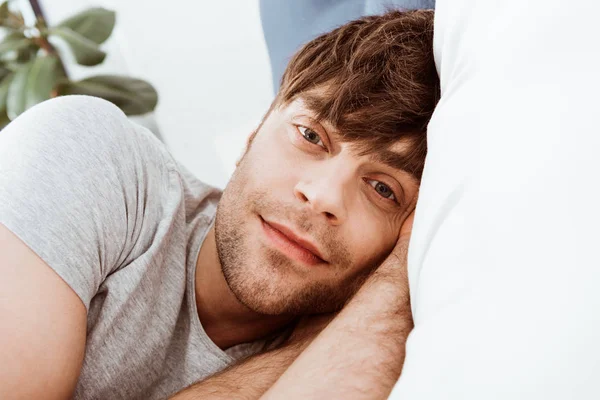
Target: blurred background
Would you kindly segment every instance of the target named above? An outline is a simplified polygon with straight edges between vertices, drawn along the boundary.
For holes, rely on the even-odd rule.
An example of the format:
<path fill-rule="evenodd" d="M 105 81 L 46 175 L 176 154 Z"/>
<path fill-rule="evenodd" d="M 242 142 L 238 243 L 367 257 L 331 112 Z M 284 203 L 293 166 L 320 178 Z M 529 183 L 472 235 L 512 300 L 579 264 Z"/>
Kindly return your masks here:
<path fill-rule="evenodd" d="M 257 126 L 270 104 L 282 73 L 291 55 L 304 43 L 314 37 L 361 15 L 379 13 L 391 6 L 398 8 L 434 8 L 435 0 L 231 0 L 227 1 L 191 0 L 152 1 L 142 0 L 0 0 L 0 38 L 0 107 L 4 124 L 34 104 L 51 96 L 82 93 L 112 99 L 137 122 L 147 127 L 164 142 L 173 156 L 204 182 L 221 188 L 225 186 L 244 147 L 246 138 Z M 58 64 L 42 50 L 49 46 L 61 57 Z M 105 77 L 106 74 L 125 78 Z"/>
<path fill-rule="evenodd" d="M 262 32 L 258 1 L 200 1 L 178 0 L 162 1 L 122 0 L 38 0 L 49 26 L 55 26 L 67 18 L 92 7 L 102 7 L 116 12 L 116 24 L 111 36 L 99 47 L 107 53 L 104 62 L 96 66 L 83 66 L 76 63 L 70 51 L 58 40 L 52 41 L 65 59 L 64 63 L 71 79 L 82 79 L 91 75 L 108 74 L 125 75 L 142 79 L 152 84 L 158 93 L 159 101 L 154 112 L 132 119 L 150 128 L 167 146 L 172 154 L 203 181 L 223 188 L 245 143 L 245 138 L 257 125 L 270 104 L 273 96 L 269 60 Z M 11 8 L 21 11 L 26 22 L 36 21 L 28 0 L 14 0 L 9 2 Z"/>

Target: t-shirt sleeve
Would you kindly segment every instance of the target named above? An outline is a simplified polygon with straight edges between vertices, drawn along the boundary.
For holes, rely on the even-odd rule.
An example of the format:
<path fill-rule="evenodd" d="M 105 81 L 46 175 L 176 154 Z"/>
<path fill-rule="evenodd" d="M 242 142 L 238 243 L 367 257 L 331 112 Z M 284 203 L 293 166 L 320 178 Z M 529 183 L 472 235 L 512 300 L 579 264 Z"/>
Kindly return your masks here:
<path fill-rule="evenodd" d="M 153 194 L 149 189 L 147 177 L 150 173 L 140 152 L 148 139 L 140 136 L 139 127 L 131 123 L 119 109 L 106 101 L 84 96 L 69 96 L 48 101 L 33 107 L 0 132 L 0 221 L 26 244 L 54 270 L 80 297 L 87 308 L 104 279 L 126 262 L 139 237 L 141 226 L 146 222 L 144 209 L 148 199 Z M 153 168 L 162 169 L 166 167 L 158 165 Z"/>

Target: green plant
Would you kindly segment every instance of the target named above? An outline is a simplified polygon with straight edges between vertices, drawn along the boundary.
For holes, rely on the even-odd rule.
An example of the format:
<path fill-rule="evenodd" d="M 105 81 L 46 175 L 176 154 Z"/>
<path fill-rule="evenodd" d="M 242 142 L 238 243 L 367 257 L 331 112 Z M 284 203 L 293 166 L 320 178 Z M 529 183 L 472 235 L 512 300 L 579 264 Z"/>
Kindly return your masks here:
<path fill-rule="evenodd" d="M 111 75 L 99 75 L 76 81 L 70 80 L 60 51 L 52 44 L 55 40 L 64 42 L 78 64 L 86 66 L 94 66 L 103 62 L 107 54 L 98 46 L 109 38 L 115 25 L 115 12 L 102 8 L 90 8 L 71 17 L 53 27 L 48 27 L 40 6 L 37 0 L 28 0 L 37 19 L 33 26 L 26 25 L 21 13 L 13 8 L 7 0 L 0 4 L 0 27 L 7 32 L 0 44 L 0 129 L 27 109 L 38 103 L 53 97 L 72 94 L 84 94 L 103 98 L 117 105 L 128 115 L 144 114 L 155 109 L 158 99 L 157 91 L 148 82 L 130 77 Z"/>

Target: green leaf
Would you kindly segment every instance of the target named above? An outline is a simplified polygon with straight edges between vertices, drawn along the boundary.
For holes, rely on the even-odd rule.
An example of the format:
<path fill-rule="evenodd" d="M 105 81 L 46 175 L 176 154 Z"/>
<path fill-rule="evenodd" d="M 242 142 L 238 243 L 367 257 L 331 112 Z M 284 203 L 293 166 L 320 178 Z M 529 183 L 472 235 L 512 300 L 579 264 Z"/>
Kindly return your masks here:
<path fill-rule="evenodd" d="M 0 55 L 13 51 L 17 51 L 27 47 L 33 44 L 32 40 L 26 37 L 20 32 L 12 32 L 5 37 L 0 44 Z"/>
<path fill-rule="evenodd" d="M 8 92 L 10 84 L 13 78 L 13 74 L 9 73 L 7 76 L 3 77 L 2 81 L 0 83 L 0 113 L 4 114 L 6 110 Z"/>
<path fill-rule="evenodd" d="M 11 122 L 5 112 L 1 112 L 0 115 L 0 130 L 1 130 L 5 127 Z"/>
<path fill-rule="evenodd" d="M 53 90 L 62 75 L 58 60 L 55 56 L 47 55 L 38 58 L 24 65 L 16 71 L 8 89 L 7 106 L 7 115 L 12 121 L 23 112 L 34 105 L 50 98 Z"/>
<path fill-rule="evenodd" d="M 93 66 L 102 63 L 106 57 L 106 53 L 99 49 L 97 44 L 81 35 L 66 27 L 57 27 L 49 30 L 49 34 L 57 36 L 64 40 L 70 47 L 74 55 L 77 62 L 82 65 L 89 66 Z"/>
<path fill-rule="evenodd" d="M 35 44 L 31 44 L 30 46 L 23 48 L 19 49 L 16 54 L 15 61 L 20 64 L 25 63 L 29 61 L 34 57 L 35 57 L 39 49 L 39 47 Z"/>
<path fill-rule="evenodd" d="M 3 20 L 9 16 L 10 12 L 8 5 L 8 1 L 4 1 L 0 6 L 0 21 Z"/>
<path fill-rule="evenodd" d="M 27 87 L 27 101 L 26 108 L 29 108 L 37 104 L 50 98 L 54 89 L 58 82 L 63 76 L 59 60 L 56 56 L 46 55 L 37 58 L 34 60 L 32 69 L 30 71 Z"/>
<path fill-rule="evenodd" d="M 102 8 L 92 8 L 75 15 L 62 22 L 57 26 L 68 28 L 89 40 L 97 44 L 101 44 L 109 38 L 114 28 L 115 24 L 116 16 L 115 12 Z"/>
<path fill-rule="evenodd" d="M 7 76 L 11 73 L 11 70 L 5 65 L 0 63 L 0 82 Z"/>
<path fill-rule="evenodd" d="M 103 98 L 115 104 L 127 115 L 135 115 L 144 114 L 154 110 L 158 101 L 158 94 L 152 85 L 142 80 L 127 77 L 107 75 L 102 75 L 89 78 L 76 82 L 64 82 L 57 87 L 59 95 L 82 94 Z"/>
<path fill-rule="evenodd" d="M 0 6 L 0 26 L 13 29 L 17 29 L 21 28 L 24 24 L 23 19 L 20 14 L 12 12 L 9 8 L 9 2 L 5 0 Z"/>
<path fill-rule="evenodd" d="M 13 120 L 25 110 L 26 104 L 26 88 L 28 75 L 33 65 L 32 61 L 20 67 L 16 72 L 9 86 L 7 102 L 7 114 L 10 119 Z"/>

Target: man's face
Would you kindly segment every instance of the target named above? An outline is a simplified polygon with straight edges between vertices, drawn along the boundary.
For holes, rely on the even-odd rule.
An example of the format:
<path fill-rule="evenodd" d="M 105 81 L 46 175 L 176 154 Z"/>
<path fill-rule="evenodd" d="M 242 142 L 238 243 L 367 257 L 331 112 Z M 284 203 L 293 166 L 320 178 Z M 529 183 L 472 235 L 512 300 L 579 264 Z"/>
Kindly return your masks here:
<path fill-rule="evenodd" d="M 343 305 L 371 271 L 389 254 L 398 239 L 400 228 L 416 199 L 419 184 L 411 175 L 390 164 L 407 154 L 404 143 L 395 143 L 384 154 L 374 153 L 359 156 L 351 143 L 342 143 L 334 128 L 325 122 L 317 123 L 300 98 L 284 107 L 274 109 L 266 119 L 238 166 L 219 203 L 216 222 L 216 240 L 223 273 L 230 288 L 240 301 L 254 311 L 265 314 L 307 314 L 336 311 Z"/>

